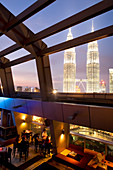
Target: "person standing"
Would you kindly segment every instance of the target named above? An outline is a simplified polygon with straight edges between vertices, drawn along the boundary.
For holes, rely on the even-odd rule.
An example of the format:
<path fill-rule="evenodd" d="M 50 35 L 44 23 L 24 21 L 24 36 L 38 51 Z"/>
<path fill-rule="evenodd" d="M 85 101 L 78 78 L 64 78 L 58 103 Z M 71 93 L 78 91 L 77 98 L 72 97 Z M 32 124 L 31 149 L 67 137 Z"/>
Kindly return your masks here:
<path fill-rule="evenodd" d="M 39 139 L 39 134 L 35 134 L 35 138 L 34 136 L 35 140 L 35 150 L 37 154 L 38 141 Z"/>
<path fill-rule="evenodd" d="M 50 152 L 51 142 L 49 138 L 49 134 L 46 138 L 45 143 L 45 154 L 47 149 L 49 155 L 50 157 Z"/>
<path fill-rule="evenodd" d="M 42 135 L 42 140 L 46 140 L 47 136 L 47 132 L 45 128 L 44 129 Z"/>

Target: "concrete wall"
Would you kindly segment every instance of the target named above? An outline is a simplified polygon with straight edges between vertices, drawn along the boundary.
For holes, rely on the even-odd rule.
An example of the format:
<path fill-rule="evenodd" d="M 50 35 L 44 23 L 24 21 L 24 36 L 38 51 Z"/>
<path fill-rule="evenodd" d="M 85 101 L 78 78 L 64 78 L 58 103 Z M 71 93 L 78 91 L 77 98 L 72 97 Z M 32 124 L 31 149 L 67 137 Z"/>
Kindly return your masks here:
<path fill-rule="evenodd" d="M 50 127 L 51 131 L 51 135 L 53 146 L 53 147 L 57 150 L 53 152 L 55 153 L 59 153 L 69 146 L 69 124 L 67 123 L 60 122 L 53 120 L 51 123 Z M 64 129 L 64 134 L 62 134 L 62 130 Z"/>
<path fill-rule="evenodd" d="M 15 111 L 21 113 L 25 113 L 29 115 L 35 115 L 40 117 L 47 118 L 51 120 L 55 120 L 61 122 L 89 127 L 90 127 L 111 132 L 113 132 L 113 111 L 113 107 L 101 106 L 94 106 L 90 105 L 78 104 L 51 102 L 45 102 L 36 100 L 20 99 L 12 98 L 0 97 L 0 108 L 8 110 Z"/>

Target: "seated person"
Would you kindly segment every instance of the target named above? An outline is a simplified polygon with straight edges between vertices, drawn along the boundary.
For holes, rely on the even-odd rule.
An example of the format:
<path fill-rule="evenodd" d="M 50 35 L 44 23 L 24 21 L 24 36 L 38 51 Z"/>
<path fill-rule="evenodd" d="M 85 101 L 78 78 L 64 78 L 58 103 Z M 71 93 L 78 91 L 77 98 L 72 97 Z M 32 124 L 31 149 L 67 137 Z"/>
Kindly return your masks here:
<path fill-rule="evenodd" d="M 98 164 L 99 163 L 102 161 L 104 161 L 105 157 L 104 153 L 103 152 L 101 153 L 96 154 L 93 158 L 88 164 L 88 165 L 93 166 L 95 165 L 96 167 Z"/>

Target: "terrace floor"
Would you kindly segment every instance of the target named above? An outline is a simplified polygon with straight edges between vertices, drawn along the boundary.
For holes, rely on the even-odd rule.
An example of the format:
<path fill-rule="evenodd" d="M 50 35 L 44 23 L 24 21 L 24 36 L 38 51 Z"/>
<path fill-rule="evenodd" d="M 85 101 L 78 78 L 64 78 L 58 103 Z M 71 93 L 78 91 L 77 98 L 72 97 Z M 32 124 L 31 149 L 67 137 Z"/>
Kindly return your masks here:
<path fill-rule="evenodd" d="M 42 152 L 40 155 L 39 150 L 38 150 L 37 154 L 35 151 L 35 147 L 32 145 L 30 145 L 29 149 L 29 153 L 28 157 L 25 162 L 25 158 L 23 154 L 21 161 L 19 159 L 19 155 L 17 151 L 15 154 L 15 158 L 12 151 L 11 158 L 11 162 L 10 164 L 9 160 L 7 164 L 2 164 L 4 165 L 0 166 L 0 170 L 39 170 L 37 169 L 42 170 L 48 170 L 46 169 L 53 170 L 74 170 L 74 169 L 66 165 L 54 160 L 52 157 L 53 156 L 52 151 L 49 157 L 49 155 L 44 156 L 44 155 Z M 13 149 L 13 145 L 11 144 L 12 145 L 8 145 L 5 147 L 9 147 Z"/>
<path fill-rule="evenodd" d="M 49 155 L 51 156 L 47 155 L 44 156 L 44 154 L 39 152 L 39 150 L 36 154 L 35 150 L 35 146 L 33 145 L 31 145 L 30 144 L 28 157 L 25 162 L 25 157 L 23 154 L 20 162 L 19 155 L 19 154 L 16 150 L 15 156 L 15 158 L 12 151 L 11 155 L 11 163 L 9 163 L 10 161 L 8 161 L 7 165 L 5 164 L 3 164 L 0 168 L 0 170 L 3 169 L 7 169 L 5 170 L 12 169 L 10 170 L 15 169 L 19 169 L 17 170 L 22 169 L 20 170 L 24 169 L 28 170 L 29 169 L 31 170 L 36 168 L 37 167 L 41 164 L 48 161 L 48 160 L 52 158 L 52 154 Z M 9 147 L 13 149 L 13 145 L 11 144 L 12 145 L 8 145 L 5 147 Z"/>

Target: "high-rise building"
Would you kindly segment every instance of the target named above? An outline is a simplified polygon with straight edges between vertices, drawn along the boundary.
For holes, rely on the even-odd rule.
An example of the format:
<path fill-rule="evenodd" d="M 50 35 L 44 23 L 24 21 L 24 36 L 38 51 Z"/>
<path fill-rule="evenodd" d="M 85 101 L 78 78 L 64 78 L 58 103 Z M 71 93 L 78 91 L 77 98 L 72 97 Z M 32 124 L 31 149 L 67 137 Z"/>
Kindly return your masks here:
<path fill-rule="evenodd" d="M 38 87 L 34 87 L 34 92 L 40 92 L 40 89 Z"/>
<path fill-rule="evenodd" d="M 26 86 L 24 92 L 31 92 L 31 87 Z"/>
<path fill-rule="evenodd" d="M 75 81 L 76 75 L 76 56 L 75 49 L 74 47 L 66 50 L 65 49 L 64 56 L 64 70 L 63 85 L 63 92 L 75 92 L 76 90 L 76 79 Z M 68 33 L 66 42 L 67 41 L 73 39 L 73 36 L 71 32 L 71 28 L 69 28 L 69 32 Z"/>
<path fill-rule="evenodd" d="M 109 71 L 109 93 L 113 93 L 113 68 L 110 68 Z"/>
<path fill-rule="evenodd" d="M 76 93 L 80 93 L 81 91 L 80 87 L 76 85 Z"/>
<path fill-rule="evenodd" d="M 31 87 L 31 92 L 34 92 L 34 87 Z"/>
<path fill-rule="evenodd" d="M 86 67 L 87 71 L 87 80 L 86 91 L 91 93 L 95 92 L 99 92 L 99 81 L 100 73 L 99 58 L 99 53 L 97 41 L 92 41 L 94 42 L 89 42 L 88 44 L 87 59 L 87 63 Z M 94 32 L 93 20 L 92 23 L 92 32 Z"/>
<path fill-rule="evenodd" d="M 22 86 L 17 86 L 17 91 L 22 92 Z"/>

